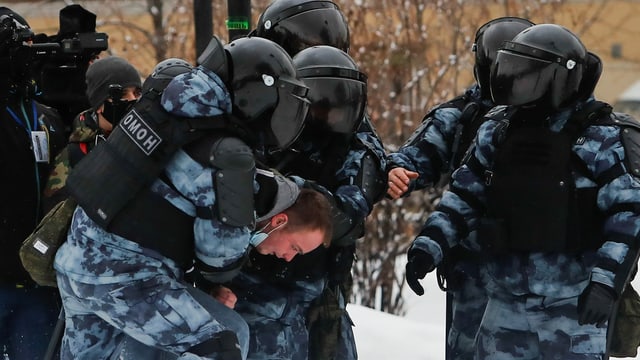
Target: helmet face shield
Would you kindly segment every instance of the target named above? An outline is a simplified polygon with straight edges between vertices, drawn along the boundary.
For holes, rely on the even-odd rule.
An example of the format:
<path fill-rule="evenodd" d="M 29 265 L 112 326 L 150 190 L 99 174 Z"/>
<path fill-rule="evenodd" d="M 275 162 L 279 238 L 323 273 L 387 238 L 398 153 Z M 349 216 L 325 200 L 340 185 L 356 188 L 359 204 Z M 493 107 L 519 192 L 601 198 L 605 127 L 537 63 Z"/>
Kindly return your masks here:
<path fill-rule="evenodd" d="M 492 100 L 498 105 L 522 105 L 536 102 L 545 96 L 555 76 L 556 65 L 549 61 L 536 58 L 503 50 L 499 50 L 495 64 L 492 71 L 490 84 Z"/>
<path fill-rule="evenodd" d="M 540 24 L 527 28 L 514 37 L 511 41 L 505 41 L 498 52 L 491 74 L 490 81 L 491 95 L 496 104 L 513 105 L 529 105 L 550 111 L 564 107 L 579 98 L 580 87 L 587 60 L 587 52 L 584 46 L 577 36 L 564 27 L 553 24 Z"/>
<path fill-rule="evenodd" d="M 305 77 L 304 81 L 309 87 L 309 98 L 312 104 L 309 110 L 307 122 L 315 127 L 322 128 L 334 133 L 351 134 L 355 131 L 363 118 L 366 105 L 366 80 L 349 79 L 334 77 Z M 332 70 L 344 72 L 349 69 L 325 69 L 326 70 Z M 364 75 L 356 71 L 352 72 L 357 73 L 364 77 Z"/>
<path fill-rule="evenodd" d="M 276 86 L 278 97 L 278 102 L 272 114 L 270 123 L 272 132 L 276 140 L 278 147 L 282 149 L 288 148 L 297 138 L 300 134 L 304 126 L 304 121 L 308 111 L 310 102 L 307 98 L 308 88 L 300 81 L 296 79 L 287 79 L 281 77 L 276 82 Z"/>

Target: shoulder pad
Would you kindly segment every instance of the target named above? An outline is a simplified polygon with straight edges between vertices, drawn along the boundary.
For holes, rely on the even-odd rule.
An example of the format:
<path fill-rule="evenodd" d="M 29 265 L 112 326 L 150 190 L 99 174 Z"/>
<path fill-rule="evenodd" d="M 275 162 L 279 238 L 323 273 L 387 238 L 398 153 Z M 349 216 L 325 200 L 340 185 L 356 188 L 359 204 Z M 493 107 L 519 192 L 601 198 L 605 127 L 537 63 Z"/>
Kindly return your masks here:
<path fill-rule="evenodd" d="M 364 133 L 365 134 L 359 133 L 358 136 L 354 137 L 354 141 L 353 145 L 357 148 L 363 148 L 375 156 L 380 163 L 386 156 L 385 151 L 380 139 L 381 138 L 374 136 L 378 134 Z"/>
<path fill-rule="evenodd" d="M 447 108 L 455 108 L 462 111 L 463 109 L 469 101 L 468 95 L 463 94 L 443 103 L 438 104 L 429 109 L 427 113 L 423 118 L 423 122 L 432 116 L 437 110 Z"/>
<path fill-rule="evenodd" d="M 371 133 L 374 138 L 380 139 L 380 137 L 378 133 L 369 116 L 365 114 L 357 130 L 355 131 L 358 133 Z"/>
<path fill-rule="evenodd" d="M 636 177 L 640 177 L 640 122 L 628 114 L 622 113 L 615 113 L 610 118 L 615 118 L 614 122 L 615 122 L 623 127 L 621 131 L 621 138 L 625 151 L 625 164 L 630 174 Z"/>
<path fill-rule="evenodd" d="M 485 115 L 485 118 L 490 118 L 499 121 L 508 116 L 508 111 L 509 107 L 506 105 L 498 105 L 489 110 Z"/>
<path fill-rule="evenodd" d="M 624 148 L 625 154 L 624 164 L 630 174 L 636 177 L 640 177 L 640 122 L 627 113 L 614 112 L 608 117 L 597 123 L 597 125 L 612 125 L 620 127 L 620 139 Z"/>
<path fill-rule="evenodd" d="M 453 99 L 444 103 L 439 104 L 431 108 L 424 116 L 420 124 L 413 132 L 405 142 L 402 146 L 403 147 L 409 146 L 415 143 L 419 138 L 426 130 L 429 125 L 433 119 L 436 111 L 442 109 L 456 109 L 462 112 L 468 101 L 468 97 L 464 95 L 461 95 Z"/>
<path fill-rule="evenodd" d="M 615 125 L 627 127 L 632 127 L 636 129 L 640 129 L 640 122 L 629 114 L 618 112 L 613 112 L 610 117 L 609 117 L 604 121 L 608 121 L 611 125 Z"/>
<path fill-rule="evenodd" d="M 434 110 L 437 108 L 448 108 L 452 107 L 457 108 L 461 110 L 472 100 L 465 94 L 456 97 L 450 100 L 435 107 Z"/>
<path fill-rule="evenodd" d="M 217 169 L 212 180 L 215 189 L 217 214 L 219 221 L 227 225 L 239 227 L 254 225 L 254 200 L 253 185 L 256 169 L 255 159 L 251 148 L 238 138 L 232 137 L 222 137 L 215 141 L 211 147 L 209 158 L 210 164 Z"/>

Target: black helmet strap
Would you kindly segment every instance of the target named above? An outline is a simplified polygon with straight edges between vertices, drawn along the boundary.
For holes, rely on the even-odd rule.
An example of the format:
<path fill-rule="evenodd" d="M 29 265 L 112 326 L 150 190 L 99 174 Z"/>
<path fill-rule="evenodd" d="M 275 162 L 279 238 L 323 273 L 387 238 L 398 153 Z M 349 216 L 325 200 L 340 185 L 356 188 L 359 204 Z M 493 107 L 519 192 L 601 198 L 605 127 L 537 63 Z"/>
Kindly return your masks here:
<path fill-rule="evenodd" d="M 309 67 L 307 68 L 298 69 L 298 76 L 303 79 L 305 78 L 326 77 L 333 77 L 350 79 L 360 81 L 366 84 L 367 80 L 367 75 L 357 70 L 339 67 Z"/>
<path fill-rule="evenodd" d="M 568 70 L 572 70 L 579 63 L 583 62 L 579 59 L 569 59 L 557 54 L 548 51 L 523 44 L 518 43 L 511 41 L 505 41 L 502 47 L 502 50 L 507 50 L 516 53 L 547 61 L 555 63 L 567 68 Z"/>

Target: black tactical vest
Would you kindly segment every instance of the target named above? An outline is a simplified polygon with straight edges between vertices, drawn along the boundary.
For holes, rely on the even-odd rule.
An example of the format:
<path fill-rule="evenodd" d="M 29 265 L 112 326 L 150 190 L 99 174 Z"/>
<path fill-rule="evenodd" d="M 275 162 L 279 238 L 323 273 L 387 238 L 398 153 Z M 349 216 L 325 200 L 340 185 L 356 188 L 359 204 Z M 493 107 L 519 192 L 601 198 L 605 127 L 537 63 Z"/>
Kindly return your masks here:
<path fill-rule="evenodd" d="M 503 142 L 497 147 L 493 169 L 487 172 L 487 209 L 488 219 L 483 219 L 483 224 L 491 226 L 481 226 L 481 230 L 494 229 L 490 234 L 485 232 L 486 240 L 494 251 L 549 252 L 578 252 L 599 247 L 602 242 L 602 230 L 603 218 L 596 206 L 597 187 L 576 189 L 574 178 L 574 165 L 575 159 L 572 154 L 573 134 L 564 131 L 554 132 L 544 126 L 512 125 L 508 129 Z"/>

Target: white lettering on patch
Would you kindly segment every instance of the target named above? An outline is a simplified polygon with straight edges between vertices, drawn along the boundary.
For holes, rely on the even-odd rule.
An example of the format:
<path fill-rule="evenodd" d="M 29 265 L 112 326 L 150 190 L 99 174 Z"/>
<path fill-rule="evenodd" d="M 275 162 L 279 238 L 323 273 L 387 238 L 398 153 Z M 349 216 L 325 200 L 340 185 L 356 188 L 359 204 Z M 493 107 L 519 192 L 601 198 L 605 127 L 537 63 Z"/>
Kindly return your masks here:
<path fill-rule="evenodd" d="M 120 126 L 131 140 L 147 155 L 150 155 L 162 141 L 162 140 L 152 129 L 139 115 L 135 110 L 132 110 L 128 113 L 127 113 L 120 123 Z"/>

